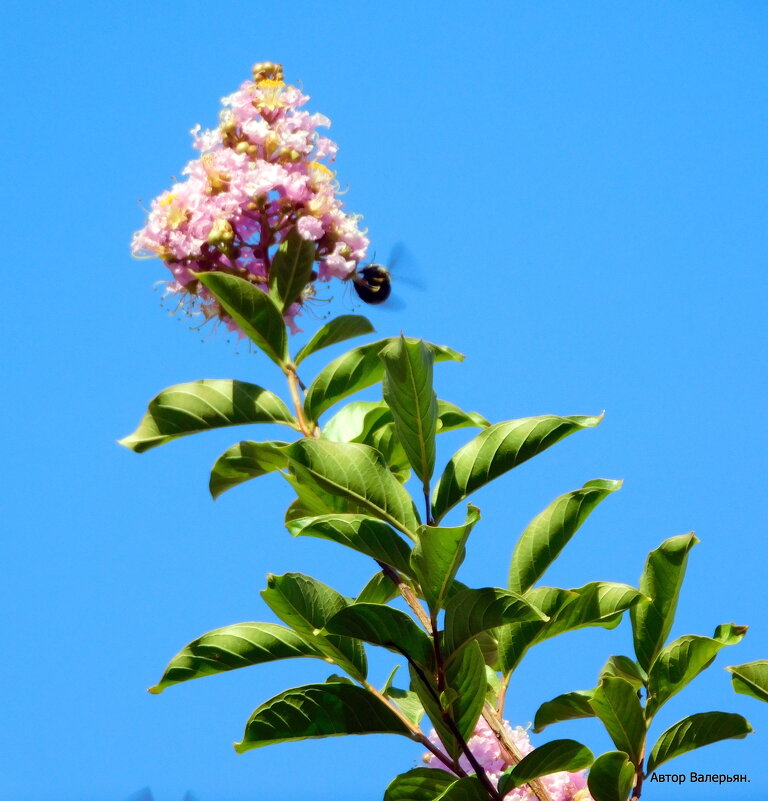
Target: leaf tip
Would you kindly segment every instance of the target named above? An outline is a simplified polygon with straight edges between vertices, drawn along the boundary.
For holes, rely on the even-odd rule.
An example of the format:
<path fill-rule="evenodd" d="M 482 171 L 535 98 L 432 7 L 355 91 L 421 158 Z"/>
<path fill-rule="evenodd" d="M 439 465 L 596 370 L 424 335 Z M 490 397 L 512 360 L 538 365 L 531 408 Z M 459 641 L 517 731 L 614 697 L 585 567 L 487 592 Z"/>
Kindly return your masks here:
<path fill-rule="evenodd" d="M 155 695 L 162 693 L 165 688 L 161 684 L 157 684 L 147 689 L 148 693 Z"/>

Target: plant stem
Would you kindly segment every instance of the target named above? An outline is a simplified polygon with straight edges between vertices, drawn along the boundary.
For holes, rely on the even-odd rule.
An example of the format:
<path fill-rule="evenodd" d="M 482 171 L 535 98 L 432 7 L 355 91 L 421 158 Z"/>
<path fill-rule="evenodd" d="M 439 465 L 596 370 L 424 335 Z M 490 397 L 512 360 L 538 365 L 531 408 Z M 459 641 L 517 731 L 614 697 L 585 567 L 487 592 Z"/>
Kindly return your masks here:
<path fill-rule="evenodd" d="M 501 681 L 497 701 L 497 706 L 496 713 L 499 719 L 503 719 L 503 714 L 507 691 L 511 677 L 511 673 L 504 675 Z"/>
<path fill-rule="evenodd" d="M 382 571 L 396 586 L 401 595 L 411 609 L 422 624 L 431 637 L 433 629 L 430 620 L 412 588 L 405 582 L 400 574 L 395 569 L 383 562 L 376 560 Z"/>
<path fill-rule="evenodd" d="M 409 730 L 414 740 L 418 741 L 425 747 L 445 765 L 448 766 L 452 762 L 449 756 L 443 752 L 426 737 L 420 727 L 408 719 L 401 711 L 394 702 L 387 698 L 376 688 L 368 682 L 363 680 L 360 684 L 378 699 L 382 703 L 391 709 L 400 720 Z M 460 775 L 465 776 L 465 772 L 461 771 Z"/>
<path fill-rule="evenodd" d="M 292 364 L 288 364 L 284 369 L 288 382 L 289 389 L 294 406 L 300 430 L 307 437 L 311 437 L 313 433 L 308 424 L 304 415 L 303 406 L 299 392 L 299 386 L 300 382 L 295 368 Z"/>
<path fill-rule="evenodd" d="M 483 716 L 499 742 L 501 754 L 505 761 L 512 766 L 518 764 L 524 756 L 510 738 L 498 714 L 487 702 L 483 711 Z M 554 801 L 540 779 L 534 779 L 527 783 L 533 793 L 539 801 Z"/>
<path fill-rule="evenodd" d="M 644 741 L 640 757 L 636 766 L 636 778 L 631 801 L 639 801 L 642 792 L 644 776 L 643 767 L 645 756 L 646 743 Z"/>
<path fill-rule="evenodd" d="M 434 525 L 434 521 L 432 517 L 432 514 L 430 498 L 430 490 L 428 482 L 424 487 L 423 492 L 425 504 L 425 513 L 426 525 L 430 526 Z"/>
<path fill-rule="evenodd" d="M 446 688 L 445 670 L 436 615 L 433 613 L 431 617 L 431 632 L 435 657 L 437 685 L 437 694 L 433 696 L 442 712 L 443 721 L 450 730 L 473 769 L 477 778 L 483 785 L 490 798 L 494 801 L 502 801 L 501 796 L 491 782 L 484 769 L 470 749 L 454 720 L 450 710 L 444 709 L 440 697 Z M 422 677 L 422 680 L 427 688 L 432 692 L 432 685 Z"/>

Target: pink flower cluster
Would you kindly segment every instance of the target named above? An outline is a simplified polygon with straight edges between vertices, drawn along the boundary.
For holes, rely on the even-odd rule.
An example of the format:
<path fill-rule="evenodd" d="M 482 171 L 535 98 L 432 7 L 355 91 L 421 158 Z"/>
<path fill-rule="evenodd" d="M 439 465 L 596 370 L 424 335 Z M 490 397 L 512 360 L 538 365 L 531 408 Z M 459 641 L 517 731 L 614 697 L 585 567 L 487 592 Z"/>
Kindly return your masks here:
<path fill-rule="evenodd" d="M 469 747 L 479 764 L 483 767 L 490 780 L 496 787 L 502 774 L 509 766 L 502 757 L 498 741 L 486 721 L 481 717 L 472 736 L 468 742 Z M 560 772 L 544 776 L 541 780 L 553 801 L 593 801 L 586 786 L 586 778 L 585 771 L 576 773 Z M 511 741 L 524 756 L 534 750 L 526 731 L 522 727 L 511 728 L 508 722 L 504 720 L 504 727 Z M 505 801 L 537 801 L 536 795 L 525 785 L 508 793 L 505 797 Z M 451 771 L 450 766 L 444 765 L 440 759 L 429 753 L 424 756 L 425 763 L 430 767 Z M 462 756 L 459 761 L 460 767 L 468 773 L 475 773 L 466 756 Z M 443 747 L 434 729 L 429 733 L 429 740 L 439 747 Z"/>
<path fill-rule="evenodd" d="M 281 65 L 264 62 L 253 66 L 254 80 L 244 83 L 238 91 L 223 99 L 219 127 L 213 130 L 193 129 L 194 145 L 202 154 L 183 169 L 185 178 L 153 200 L 146 225 L 133 237 L 132 252 L 135 256 L 160 256 L 174 277 L 167 286 L 189 309 L 202 312 L 207 319 L 219 317 L 231 328 L 236 328 L 210 293 L 195 279 L 194 272 L 224 271 L 247 279 L 266 290 L 274 248 L 295 229 L 303 239 L 316 242 L 317 277 L 348 279 L 365 257 L 369 241 L 359 226 L 360 217 L 343 212 L 333 171 L 323 161 L 333 162 L 338 146 L 328 138 L 318 134 L 317 129 L 331 125 L 327 117 L 300 109 L 310 99 L 297 88 L 284 83 Z M 286 314 L 286 321 L 296 330 L 294 319 L 304 301 L 315 293 L 311 281 Z"/>

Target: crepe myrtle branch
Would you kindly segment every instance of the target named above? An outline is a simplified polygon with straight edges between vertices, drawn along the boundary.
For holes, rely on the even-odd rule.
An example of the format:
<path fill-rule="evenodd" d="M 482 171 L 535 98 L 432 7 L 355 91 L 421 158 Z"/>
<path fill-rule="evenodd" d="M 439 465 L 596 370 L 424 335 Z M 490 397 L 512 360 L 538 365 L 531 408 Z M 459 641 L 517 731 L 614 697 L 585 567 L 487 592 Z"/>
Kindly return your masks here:
<path fill-rule="evenodd" d="M 411 733 L 412 738 L 420 743 L 442 762 L 447 765 L 451 759 L 429 740 L 418 725 L 408 719 L 397 706 L 397 705 L 385 696 L 376 688 L 365 680 L 361 680 L 361 685 L 378 699 L 382 703 L 392 710 L 398 718 L 408 729 Z M 461 775 L 466 775 L 463 771 Z"/>
<path fill-rule="evenodd" d="M 499 744 L 501 754 L 506 763 L 511 766 L 517 765 L 522 759 L 523 755 L 508 735 L 501 721 L 499 714 L 486 702 L 482 713 L 483 717 L 493 732 Z M 544 785 L 539 779 L 533 779 L 527 783 L 531 790 L 539 801 L 554 801 Z"/>
<path fill-rule="evenodd" d="M 403 579 L 397 570 L 382 561 L 376 560 L 377 564 L 381 567 L 382 571 L 396 586 L 401 595 L 423 626 L 427 632 L 431 636 L 433 632 L 432 624 L 414 591 Z"/>

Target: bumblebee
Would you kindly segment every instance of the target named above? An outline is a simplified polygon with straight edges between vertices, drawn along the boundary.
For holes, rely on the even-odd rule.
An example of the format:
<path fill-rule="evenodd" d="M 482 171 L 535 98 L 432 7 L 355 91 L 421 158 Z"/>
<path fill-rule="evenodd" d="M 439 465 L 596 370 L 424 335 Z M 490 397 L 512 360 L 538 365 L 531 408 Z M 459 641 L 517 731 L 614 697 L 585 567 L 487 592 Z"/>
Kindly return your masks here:
<path fill-rule="evenodd" d="M 391 278 L 389 270 L 383 264 L 371 263 L 352 275 L 354 290 L 363 302 L 369 304 L 380 304 L 386 301 L 391 293 Z"/>

